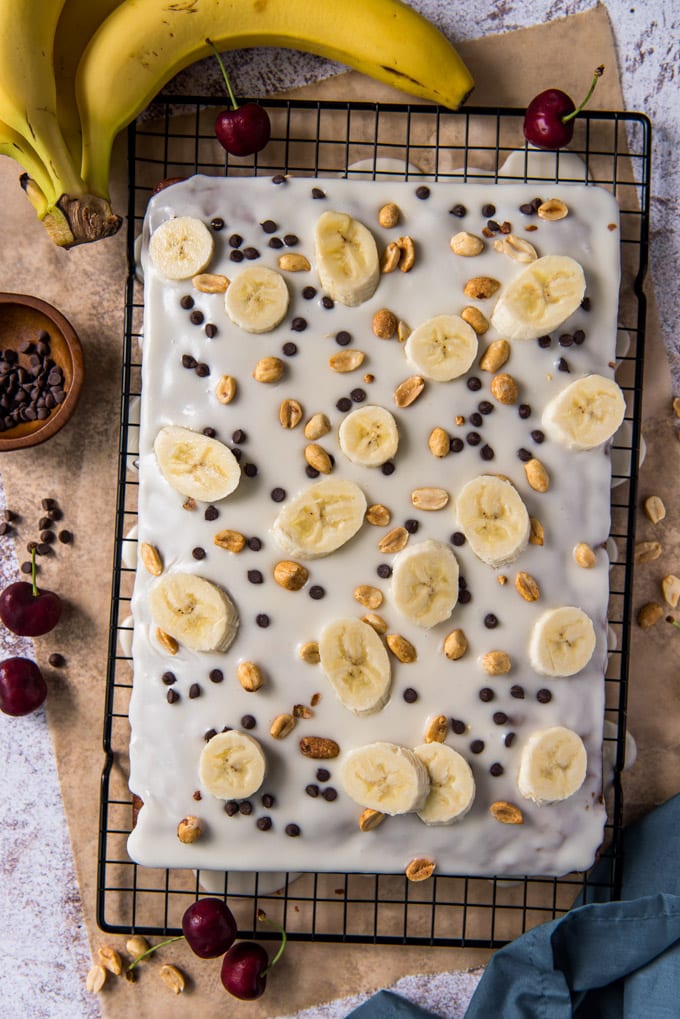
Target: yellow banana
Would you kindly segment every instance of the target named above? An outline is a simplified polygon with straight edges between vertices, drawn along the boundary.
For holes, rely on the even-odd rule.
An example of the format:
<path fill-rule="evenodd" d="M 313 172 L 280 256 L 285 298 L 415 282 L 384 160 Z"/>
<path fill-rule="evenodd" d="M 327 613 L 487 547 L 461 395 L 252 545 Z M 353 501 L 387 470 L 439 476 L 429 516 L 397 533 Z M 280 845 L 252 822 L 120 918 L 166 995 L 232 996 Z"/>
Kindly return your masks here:
<path fill-rule="evenodd" d="M 94 193 L 107 197 L 111 146 L 116 135 L 137 116 L 174 75 L 193 62 L 212 53 L 208 38 L 222 51 L 257 46 L 275 46 L 306 51 L 346 64 L 372 77 L 427 100 L 456 109 L 473 88 L 473 79 L 452 45 L 430 22 L 399 0 L 185 0 L 124 0 L 98 29 L 84 53 L 77 71 L 76 91 L 83 132 L 83 160 L 81 173 Z"/>
<path fill-rule="evenodd" d="M 47 170 L 35 151 L 25 137 L 5 123 L 0 120 L 0 153 L 14 159 L 23 169 L 28 177 L 36 187 L 31 187 L 29 196 L 40 218 L 47 212 L 49 206 L 59 197 L 55 192 L 54 184 Z M 30 190 L 25 186 L 27 194 Z"/>

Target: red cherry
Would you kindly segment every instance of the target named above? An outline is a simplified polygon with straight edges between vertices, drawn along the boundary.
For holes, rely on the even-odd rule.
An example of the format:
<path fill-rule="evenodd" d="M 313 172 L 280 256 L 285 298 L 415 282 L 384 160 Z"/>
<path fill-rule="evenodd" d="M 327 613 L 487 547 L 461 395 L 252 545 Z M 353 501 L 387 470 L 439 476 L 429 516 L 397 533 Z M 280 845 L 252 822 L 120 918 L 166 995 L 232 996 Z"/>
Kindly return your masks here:
<path fill-rule="evenodd" d="M 581 104 L 577 107 L 569 96 L 561 90 L 549 89 L 538 94 L 529 104 L 524 118 L 523 129 L 525 137 L 531 144 L 542 149 L 555 150 L 566 146 L 572 140 L 575 117 L 584 107 L 592 95 L 598 79 L 604 71 L 604 66 L 602 65 L 595 70 L 589 91 Z"/>
<path fill-rule="evenodd" d="M 266 986 L 266 971 L 269 965 L 269 958 L 264 948 L 255 942 L 242 941 L 232 945 L 224 957 L 221 969 L 221 980 L 226 990 L 234 996 L 242 1000 L 252 1000 L 258 998 L 264 993 Z"/>
<path fill-rule="evenodd" d="M 39 636 L 48 632 L 56 626 L 60 618 L 62 606 L 61 600 L 56 593 L 39 589 L 29 582 L 20 581 L 11 584 L 0 594 L 0 617 L 5 625 L 16 634 L 23 636 Z"/>
<path fill-rule="evenodd" d="M 269 117 L 265 109 L 256 103 L 251 102 L 236 108 L 219 112 L 215 122 L 215 133 L 220 143 L 226 151 L 235 156 L 247 156 L 259 151 L 265 147 L 271 137 L 271 125 Z"/>
<path fill-rule="evenodd" d="M 42 705 L 47 695 L 47 685 L 38 666 L 29 659 L 14 657 L 0 663 L 0 710 L 7 715 L 16 716 L 22 716 L 32 712 Z"/>
<path fill-rule="evenodd" d="M 215 898 L 203 898 L 190 905 L 183 915 L 182 924 L 183 933 L 192 951 L 201 958 L 215 958 L 225 953 L 234 942 L 237 932 L 237 925 L 231 910 L 222 900 Z"/>

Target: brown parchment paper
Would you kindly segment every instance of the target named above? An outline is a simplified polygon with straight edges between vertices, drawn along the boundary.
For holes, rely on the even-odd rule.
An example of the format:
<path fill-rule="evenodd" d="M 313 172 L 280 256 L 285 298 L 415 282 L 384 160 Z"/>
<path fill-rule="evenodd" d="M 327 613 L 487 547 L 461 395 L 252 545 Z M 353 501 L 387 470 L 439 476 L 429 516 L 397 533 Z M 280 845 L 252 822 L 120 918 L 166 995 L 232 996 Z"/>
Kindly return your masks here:
<path fill-rule="evenodd" d="M 122 949 L 124 940 L 100 933 L 95 923 L 99 785 L 114 530 L 125 273 L 125 235 L 65 253 L 50 243 L 20 190 L 14 164 L 0 160 L 0 205 L 5 243 L 0 246 L 2 289 L 36 295 L 56 304 L 77 329 L 85 350 L 86 382 L 78 409 L 64 430 L 43 447 L 4 455 L 0 462 L 8 504 L 22 513 L 25 524 L 18 541 L 20 559 L 37 521 L 41 497 L 56 497 L 65 512 L 64 524 L 75 533 L 75 543 L 44 563 L 43 582 L 59 590 L 67 605 L 62 622 L 54 633 L 37 640 L 38 659 L 49 680 L 48 714 L 86 922 L 93 950 L 107 942 Z M 206 1017 L 237 1013 L 247 1019 L 288 1013 L 341 996 L 387 986 L 404 974 L 469 968 L 487 960 L 490 953 L 483 950 L 292 943 L 270 981 L 266 996 L 253 1004 L 237 1003 L 220 988 L 218 962 L 198 960 L 181 942 L 164 951 L 164 961 L 177 963 L 191 978 L 186 995 L 176 999 L 158 978 L 159 963 L 144 968 L 136 985 L 113 979 L 101 997 L 101 1014 L 109 1019 L 143 1019 L 162 1013 L 168 1019 L 187 1015 L 190 1010 Z M 478 84 L 472 100 L 476 105 L 525 105 L 534 94 L 551 84 L 550 68 L 560 66 L 560 86 L 579 95 L 597 63 L 608 67 L 591 104 L 594 108 L 623 108 L 613 40 L 604 6 L 585 13 L 538 27 L 459 45 Z M 674 631 L 662 624 L 644 634 L 635 626 L 629 716 L 639 747 L 638 761 L 626 777 L 626 808 L 631 817 L 645 812 L 680 789 L 680 719 L 667 709 L 677 695 L 680 660 L 680 640 L 672 641 Z M 648 320 L 644 422 L 647 456 L 642 472 L 639 496 L 662 494 L 669 513 L 656 529 L 640 515 L 640 538 L 658 537 L 664 548 L 663 559 L 637 570 L 634 606 L 660 597 L 658 578 L 673 570 L 680 544 L 680 444 L 674 440 L 670 408 L 670 380 L 653 299 Z M 409 98 L 351 72 L 288 95 L 402 101 Z M 122 142 L 117 147 L 111 180 L 115 207 L 125 209 L 126 168 Z M 59 650 L 69 664 L 58 674 L 46 664 L 49 653 Z"/>

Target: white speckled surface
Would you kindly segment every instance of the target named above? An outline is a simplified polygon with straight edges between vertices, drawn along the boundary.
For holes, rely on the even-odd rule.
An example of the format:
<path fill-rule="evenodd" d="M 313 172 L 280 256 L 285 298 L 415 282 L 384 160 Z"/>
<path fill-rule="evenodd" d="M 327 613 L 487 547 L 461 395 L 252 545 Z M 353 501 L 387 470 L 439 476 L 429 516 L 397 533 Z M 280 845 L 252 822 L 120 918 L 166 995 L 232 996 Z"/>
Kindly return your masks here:
<path fill-rule="evenodd" d="M 98 1001 L 83 990 L 89 955 L 49 734 L 42 711 L 26 719 L 0 718 L 0 742 L 3 764 L 0 773 L 0 906 L 3 967 L 0 1017 L 10 1019 L 94 1019 L 100 1015 Z M 680 393 L 680 342 L 675 324 L 680 313 L 680 297 L 675 278 L 680 257 L 680 232 L 676 226 L 680 211 L 680 171 L 676 157 L 680 131 L 676 78 L 680 54 L 680 11 L 662 0 L 643 5 L 635 0 L 608 0 L 606 6 L 614 29 L 626 108 L 647 113 L 654 126 L 651 269 L 667 348 L 671 353 L 675 391 Z M 514 0 L 499 4 L 483 0 L 471 0 L 465 5 L 454 5 L 442 0 L 412 0 L 413 4 L 454 39 L 470 39 L 540 23 L 593 8 L 589 0 L 536 0 L 530 5 Z M 258 51 L 236 54 L 230 64 L 237 93 L 262 94 L 319 80 L 335 68 L 323 61 L 297 53 Z M 459 1016 L 473 987 L 445 978 L 402 981 L 398 990 L 443 1016 Z M 177 87 L 198 92 L 215 83 L 213 68 L 198 67 L 187 72 Z M 0 542 L 0 575 L 3 585 L 16 577 L 16 559 L 11 541 Z M 305 1018 L 337 1019 L 363 999 L 359 996 L 332 1006 L 306 1011 Z M 30 646 L 11 643 L 2 633 L 2 655 L 30 652 Z M 556 84 L 547 68 L 546 85 Z"/>

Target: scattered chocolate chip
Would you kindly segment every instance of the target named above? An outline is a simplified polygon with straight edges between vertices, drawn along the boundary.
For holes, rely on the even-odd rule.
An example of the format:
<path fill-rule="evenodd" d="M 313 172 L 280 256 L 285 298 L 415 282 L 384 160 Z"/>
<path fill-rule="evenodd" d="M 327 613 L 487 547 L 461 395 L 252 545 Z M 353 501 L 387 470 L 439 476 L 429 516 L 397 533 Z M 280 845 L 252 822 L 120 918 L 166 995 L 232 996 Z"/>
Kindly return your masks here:
<path fill-rule="evenodd" d="M 467 444 L 474 447 L 481 443 L 481 437 L 479 433 L 475 431 L 470 431 L 472 432 L 467 433 L 466 438 Z"/>
<path fill-rule="evenodd" d="M 351 409 L 352 403 L 350 398 L 346 397 L 341 397 L 336 403 L 336 407 L 340 412 L 345 412 Z"/>
<path fill-rule="evenodd" d="M 483 702 L 487 703 L 493 700 L 495 695 L 493 689 L 486 687 L 480 689 L 479 694 L 479 699 Z"/>
<path fill-rule="evenodd" d="M 488 203 L 482 206 L 481 212 L 484 217 L 490 217 L 494 215 L 496 211 L 496 207 L 492 203 Z"/>
<path fill-rule="evenodd" d="M 538 702 L 544 704 L 549 703 L 552 699 L 552 694 L 550 690 L 543 688 L 538 690 L 536 694 L 536 698 Z"/>
<path fill-rule="evenodd" d="M 586 296 L 582 299 L 581 308 L 585 311 L 590 311 L 592 306 L 590 297 Z"/>
<path fill-rule="evenodd" d="M 253 807 L 252 803 L 248 800 L 244 800 L 239 803 L 239 812 L 243 815 L 248 816 L 252 815 Z"/>
<path fill-rule="evenodd" d="M 243 261 L 245 257 L 243 252 L 239 249 L 233 249 L 230 253 L 230 259 L 231 261 L 239 263 Z"/>
<path fill-rule="evenodd" d="M 493 714 L 493 720 L 494 724 L 499 725 L 504 725 L 508 723 L 509 719 L 508 715 L 505 712 L 499 711 Z"/>
<path fill-rule="evenodd" d="M 545 440 L 545 435 L 543 431 L 539 429 L 531 431 L 531 439 L 538 444 L 542 444 Z"/>
<path fill-rule="evenodd" d="M 246 476 L 250 478 L 255 477 L 258 473 L 258 468 L 256 464 L 249 462 L 244 465 L 243 471 Z"/>
<path fill-rule="evenodd" d="M 309 596 L 314 600 L 321 600 L 325 597 L 326 591 L 322 586 L 318 585 L 312 585 L 309 590 Z"/>
<path fill-rule="evenodd" d="M 461 204 L 455 204 L 448 212 L 458 218 L 461 218 L 465 216 L 467 212 L 467 210 L 465 206 Z"/>
<path fill-rule="evenodd" d="M 285 826 L 285 832 L 288 836 L 293 837 L 298 837 L 301 833 L 300 826 L 294 823 L 291 823 Z"/>
<path fill-rule="evenodd" d="M 209 366 L 205 363 L 197 363 L 195 370 L 196 374 L 200 377 L 206 377 L 210 375 L 210 371 Z"/>
<path fill-rule="evenodd" d="M 484 623 L 485 627 L 489 629 L 493 629 L 497 627 L 499 621 L 495 614 L 489 612 L 484 618 Z"/>
<path fill-rule="evenodd" d="M 537 196 L 533 199 L 531 203 L 535 210 L 538 210 L 539 206 L 543 204 L 543 200 L 542 198 Z"/>
<path fill-rule="evenodd" d="M 422 200 L 427 200 L 430 196 L 430 188 L 425 185 L 421 185 L 416 188 L 415 193 L 416 197 Z"/>
<path fill-rule="evenodd" d="M 560 345 L 564 347 L 568 347 L 572 346 L 574 342 L 574 338 L 572 334 L 568 333 L 564 333 L 559 336 L 558 341 Z"/>
<path fill-rule="evenodd" d="M 384 564 L 379 564 L 376 571 L 378 576 L 383 579 L 388 579 L 392 574 L 392 567 L 388 564 L 382 563 Z"/>
<path fill-rule="evenodd" d="M 46 542 L 42 542 L 37 545 L 36 551 L 38 555 L 42 556 L 51 554 L 52 550 L 50 545 Z"/>
<path fill-rule="evenodd" d="M 333 309 L 335 303 L 333 299 L 329 296 L 326 295 L 322 297 L 321 303 L 324 308 L 328 310 Z"/>
<path fill-rule="evenodd" d="M 55 538 L 54 532 L 50 530 L 44 530 L 40 532 L 39 537 L 41 541 L 46 544 L 50 544 L 54 542 Z"/>
<path fill-rule="evenodd" d="M 232 817 L 239 813 L 239 805 L 237 801 L 233 800 L 227 800 L 224 805 L 224 809 L 228 816 Z"/>
<path fill-rule="evenodd" d="M 483 752 L 485 745 L 483 740 L 479 739 L 474 739 L 470 744 L 470 751 L 474 754 L 479 754 Z"/>
<path fill-rule="evenodd" d="M 479 391 L 482 387 L 482 382 L 478 377 L 472 376 L 467 380 L 467 385 L 468 389 L 474 392 Z"/>
<path fill-rule="evenodd" d="M 581 329 L 579 329 L 574 332 L 573 337 L 574 343 L 578 346 L 582 345 L 585 340 L 585 332 Z"/>
<path fill-rule="evenodd" d="M 224 678 L 224 675 L 222 670 L 218 668 L 215 668 L 210 671 L 209 676 L 210 681 L 217 684 L 222 682 Z"/>
<path fill-rule="evenodd" d="M 473 412 L 469 417 L 469 423 L 476 428 L 482 426 L 483 422 L 482 415 L 478 412 Z"/>
<path fill-rule="evenodd" d="M 47 511 L 47 516 L 50 520 L 59 522 L 63 518 L 63 514 L 61 510 L 56 506 L 51 506 Z"/>
<path fill-rule="evenodd" d="M 558 371 L 569 373 L 570 372 L 570 368 L 567 361 L 563 358 L 560 358 L 557 363 L 557 367 Z"/>
<path fill-rule="evenodd" d="M 270 624 L 270 617 L 265 613 L 261 613 L 256 616 L 256 624 L 261 628 L 267 628 Z"/>
<path fill-rule="evenodd" d="M 243 249 L 243 254 L 247 260 L 254 260 L 260 257 L 260 253 L 259 250 L 252 246 L 248 246 Z"/>
<path fill-rule="evenodd" d="M 305 469 L 306 474 L 309 478 L 314 479 L 318 478 L 320 474 L 318 470 L 310 465 L 307 465 Z"/>
<path fill-rule="evenodd" d="M 531 416 L 531 406 L 527 404 L 520 404 L 518 410 L 519 417 L 524 420 Z"/>
<path fill-rule="evenodd" d="M 257 569 L 248 570 L 247 575 L 249 582 L 253 584 L 258 585 L 263 583 L 264 579 L 263 575 L 261 571 Z"/>
<path fill-rule="evenodd" d="M 277 223 L 270 219 L 267 219 L 260 224 L 262 228 L 265 233 L 270 234 L 275 233 L 277 229 Z"/>
<path fill-rule="evenodd" d="M 219 232 L 224 228 L 225 224 L 224 220 L 220 217 L 215 217 L 210 221 L 210 225 L 212 229 Z"/>
<path fill-rule="evenodd" d="M 494 459 L 494 451 L 492 447 L 486 444 L 481 447 L 480 451 L 480 455 L 485 461 L 489 461 Z"/>
<path fill-rule="evenodd" d="M 276 487 L 271 491 L 270 496 L 274 502 L 279 503 L 285 500 L 286 496 L 286 490 L 280 487 Z"/>
<path fill-rule="evenodd" d="M 206 552 L 204 548 L 197 546 L 192 549 L 192 554 L 193 558 L 197 560 L 203 560 L 206 556 Z"/>
<path fill-rule="evenodd" d="M 471 592 L 466 589 L 459 591 L 459 596 L 458 600 L 460 604 L 467 604 L 471 602 L 472 598 Z"/>
<path fill-rule="evenodd" d="M 325 192 L 321 188 L 313 187 L 311 193 L 313 199 L 321 199 L 325 198 Z"/>
<path fill-rule="evenodd" d="M 213 521 L 218 518 L 219 514 L 219 510 L 213 505 L 209 505 L 204 512 L 204 519 L 209 522 Z"/>
<path fill-rule="evenodd" d="M 280 185 L 285 184 L 286 180 L 285 174 L 278 173 L 273 176 L 271 180 L 274 185 Z"/>
<path fill-rule="evenodd" d="M 180 699 L 180 695 L 172 688 L 167 691 L 167 702 L 170 704 L 174 704 Z"/>
<path fill-rule="evenodd" d="M 523 215 L 530 216 L 534 215 L 536 211 L 534 207 L 531 203 L 524 203 L 519 206 L 519 210 Z"/>
<path fill-rule="evenodd" d="M 450 442 L 450 448 L 451 452 L 456 453 L 461 452 L 464 448 L 464 444 L 463 440 L 458 437 L 453 437 Z"/>
<path fill-rule="evenodd" d="M 412 535 L 418 532 L 419 526 L 419 522 L 415 519 L 410 518 L 405 521 L 404 526 L 408 533 Z"/>
<path fill-rule="evenodd" d="M 242 727 L 247 730 L 252 730 L 256 725 L 256 721 L 255 717 L 249 714 L 245 714 L 247 715 L 242 716 L 240 723 Z"/>
<path fill-rule="evenodd" d="M 326 782 L 330 780 L 331 774 L 329 770 L 325 768 L 318 768 L 316 772 L 316 780 L 322 783 Z"/>
<path fill-rule="evenodd" d="M 204 314 L 198 309 L 194 309 L 190 315 L 190 319 L 191 323 L 195 325 L 201 325 L 204 321 Z"/>
<path fill-rule="evenodd" d="M 523 463 L 527 463 L 533 459 L 533 454 L 525 448 L 520 448 L 517 452 L 518 457 Z"/>
<path fill-rule="evenodd" d="M 353 402 L 359 403 L 363 402 L 366 398 L 366 392 L 361 388 L 356 388 L 350 391 L 350 396 Z"/>
<path fill-rule="evenodd" d="M 243 239 L 241 235 L 234 233 L 228 239 L 228 243 L 230 247 L 234 248 L 238 248 L 243 244 Z"/>
<path fill-rule="evenodd" d="M 163 683 L 168 686 L 173 685 L 176 681 L 176 677 L 173 672 L 168 670 L 163 673 L 161 678 Z"/>
<path fill-rule="evenodd" d="M 277 236 L 273 236 L 275 237 L 271 237 L 268 243 L 269 247 L 275 249 L 281 249 L 283 246 L 283 241 Z"/>
<path fill-rule="evenodd" d="M 466 538 L 463 532 L 457 531 L 452 534 L 450 539 L 452 544 L 457 547 L 460 547 L 465 544 Z"/>
<path fill-rule="evenodd" d="M 311 300 L 316 296 L 317 292 L 316 288 L 312 286 L 305 286 L 302 291 L 302 297 L 306 300 Z"/>
<path fill-rule="evenodd" d="M 338 795 L 337 790 L 333 787 L 327 787 L 322 791 L 322 795 L 325 800 L 329 802 L 332 802 L 336 800 Z"/>
<path fill-rule="evenodd" d="M 317 784 L 310 783 L 305 787 L 305 791 L 307 795 L 313 798 L 317 798 L 319 795 L 319 788 Z"/>
<path fill-rule="evenodd" d="M 295 316 L 290 324 L 290 328 L 294 331 L 299 332 L 306 330 L 308 324 L 306 319 L 300 316 Z"/>
<path fill-rule="evenodd" d="M 488 401 L 484 400 L 486 401 L 481 401 L 478 405 L 478 409 L 481 414 L 485 416 L 491 414 L 494 410 L 494 405 Z"/>
<path fill-rule="evenodd" d="M 284 244 L 289 247 L 295 246 L 299 244 L 299 240 L 298 236 L 292 233 L 284 234 Z"/>
<path fill-rule="evenodd" d="M 255 551 L 261 550 L 262 546 L 262 541 L 257 537 L 250 537 L 247 543 L 250 550 Z"/>
<path fill-rule="evenodd" d="M 266 816 L 262 816 L 256 820 L 256 827 L 261 831 L 269 831 L 272 827 L 272 821 L 270 817 Z"/>
<path fill-rule="evenodd" d="M 418 698 L 417 691 L 412 688 L 406 688 L 403 693 L 403 698 L 405 702 L 411 704 L 416 702 Z"/>
<path fill-rule="evenodd" d="M 180 300 L 180 304 L 183 309 L 186 310 L 192 309 L 194 306 L 194 298 L 190 295 L 183 295 Z"/>
<path fill-rule="evenodd" d="M 466 729 L 466 724 L 462 720 L 455 718 L 451 718 L 451 726 L 452 730 L 456 735 L 460 735 L 464 733 Z"/>
<path fill-rule="evenodd" d="M 64 667 L 65 663 L 65 659 L 63 655 L 56 652 L 51 654 L 48 659 L 48 664 L 55 668 L 60 668 Z"/>
<path fill-rule="evenodd" d="M 515 699 L 524 699 L 525 695 L 524 688 L 520 685 L 516 684 L 510 687 L 510 695 Z"/>
<path fill-rule="evenodd" d="M 488 231 L 493 234 L 497 233 L 501 231 L 501 225 L 497 221 L 493 219 L 488 219 L 486 226 Z"/>
<path fill-rule="evenodd" d="M 32 574 L 32 562 L 26 561 L 21 564 L 20 569 L 22 573 L 27 574 Z M 37 566 L 36 569 L 37 572 Z"/>
<path fill-rule="evenodd" d="M 231 447 L 231 451 L 238 463 L 240 463 L 242 458 L 242 450 L 237 447 Z"/>
<path fill-rule="evenodd" d="M 195 369 L 197 364 L 196 359 L 192 355 L 188 354 L 184 354 L 181 359 L 181 363 L 183 368 L 191 370 Z"/>
<path fill-rule="evenodd" d="M 261 800 L 262 804 L 265 808 L 270 809 L 275 805 L 275 797 L 270 793 L 266 793 L 262 795 Z"/>
<path fill-rule="evenodd" d="M 213 727 L 205 732 L 203 737 L 205 742 L 209 742 L 216 734 L 217 736 L 217 732 Z"/>
<path fill-rule="evenodd" d="M 298 346 L 292 341 L 288 341 L 283 344 L 282 351 L 285 356 L 291 357 L 296 355 L 298 351 Z"/>
<path fill-rule="evenodd" d="M 383 464 L 381 466 L 381 473 L 385 476 L 391 476 L 395 471 L 395 466 L 393 462 L 388 460 Z"/>
<path fill-rule="evenodd" d="M 38 523 L 38 527 L 40 531 L 44 530 L 49 529 L 53 526 L 53 520 L 47 516 L 40 518 Z"/>
<path fill-rule="evenodd" d="M 504 774 L 504 769 L 502 765 L 498 762 L 494 762 L 489 769 L 490 774 L 495 777 L 499 777 Z"/>
<path fill-rule="evenodd" d="M 548 335 L 538 336 L 537 342 L 539 347 L 543 349 L 546 349 L 550 347 L 552 342 L 551 337 Z"/>
<path fill-rule="evenodd" d="M 192 683 L 189 690 L 189 698 L 194 699 L 198 698 L 201 694 L 201 686 L 197 683 Z"/>
<path fill-rule="evenodd" d="M 242 444 L 247 441 L 247 436 L 244 430 L 239 428 L 235 430 L 232 434 L 232 441 L 238 444 Z"/>
<path fill-rule="evenodd" d="M 504 745 L 508 748 L 512 746 L 516 737 L 516 732 L 507 732 L 504 738 Z"/>

